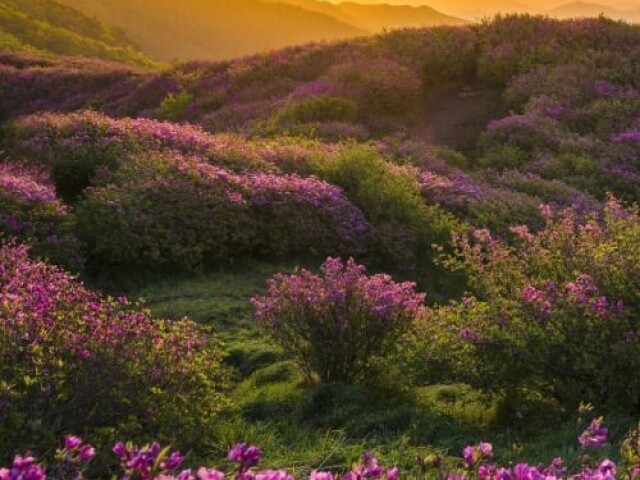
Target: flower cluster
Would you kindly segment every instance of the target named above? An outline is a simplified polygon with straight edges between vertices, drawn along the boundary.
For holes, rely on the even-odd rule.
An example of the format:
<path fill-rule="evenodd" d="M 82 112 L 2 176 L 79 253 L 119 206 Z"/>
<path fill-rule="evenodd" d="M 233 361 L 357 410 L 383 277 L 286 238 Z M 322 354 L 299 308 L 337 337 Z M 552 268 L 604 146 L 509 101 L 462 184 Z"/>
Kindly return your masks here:
<path fill-rule="evenodd" d="M 31 245 L 35 253 L 71 267 L 78 268 L 82 265 L 79 244 L 65 229 L 65 225 L 68 221 L 68 208 L 57 198 L 54 186 L 46 173 L 36 168 L 8 161 L 0 164 L 0 234 L 18 239 Z"/>
<path fill-rule="evenodd" d="M 605 351 L 611 363 L 640 363 L 640 351 L 637 336 L 640 325 L 633 314 L 639 302 L 634 292 L 639 279 L 633 258 L 638 254 L 638 245 L 632 240 L 640 231 L 640 218 L 636 207 L 626 207 L 611 197 L 601 214 L 583 217 L 571 209 L 560 211 L 547 207 L 540 208 L 547 225 L 536 232 L 523 226 L 511 228 L 516 237 L 508 241 L 499 239 L 486 230 L 475 231 L 473 235 L 457 237 L 458 253 L 446 259 L 451 268 L 462 269 L 468 273 L 475 298 L 430 309 L 419 323 L 418 357 L 426 364 L 448 365 L 450 375 L 492 392 L 500 385 L 511 390 L 517 385 L 537 385 L 541 392 L 568 406 L 583 400 L 620 406 L 631 405 L 640 385 L 616 381 L 614 371 L 600 361 Z M 505 365 L 503 358 L 504 352 L 510 352 L 511 361 Z M 509 395 L 518 395 L 513 389 Z M 477 366 L 469 369 L 470 362 Z"/>
<path fill-rule="evenodd" d="M 562 458 L 557 457 L 548 465 L 531 465 L 525 462 L 504 466 L 495 463 L 493 444 L 486 442 L 465 446 L 460 459 L 446 458 L 439 454 L 433 454 L 426 458 L 418 457 L 417 462 L 421 470 L 437 469 L 441 479 L 519 480 L 545 479 L 550 480 L 576 479 L 585 480 L 614 480 L 618 478 L 638 478 L 634 472 L 640 471 L 640 458 L 638 454 L 638 431 L 630 431 L 622 443 L 621 450 L 624 464 L 619 466 L 609 459 L 593 461 L 584 456 L 578 472 L 570 473 Z M 142 480 L 263 480 L 295 480 L 286 470 L 252 470 L 260 462 L 262 454 L 259 446 L 242 443 L 235 444 L 228 452 L 227 459 L 236 465 L 235 472 L 227 473 L 216 468 L 180 469 L 186 459 L 177 451 L 162 447 L 157 441 L 142 447 L 128 443 L 117 442 L 111 450 L 119 460 L 122 473 L 121 480 L 135 479 Z M 371 452 L 365 451 L 358 463 L 354 463 L 350 470 L 340 475 L 331 471 L 312 470 L 308 480 L 400 480 L 400 469 L 396 467 L 389 468 L 382 465 Z M 45 468 L 29 455 L 16 455 L 11 468 L 0 468 L 0 480 L 46 480 Z M 600 448 L 606 440 L 607 432 L 600 419 L 595 419 L 579 439 L 582 446 Z M 82 440 L 74 436 L 67 436 L 60 460 L 67 462 L 70 454 L 75 459 L 78 452 L 89 451 L 78 463 L 87 463 L 94 454 L 92 446 L 82 444 Z M 61 473 L 60 464 L 54 464 L 50 471 Z M 598 438 L 597 444 L 582 441 L 586 438 Z M 76 470 L 75 480 L 83 478 Z M 54 475 L 50 478 L 67 478 Z"/>
<path fill-rule="evenodd" d="M 603 423 L 603 418 L 601 417 L 596 419 L 592 420 L 587 429 L 579 436 L 578 440 L 581 446 L 591 448 L 600 448 L 604 447 L 607 441 L 608 433 L 608 429 L 602 425 Z"/>
<path fill-rule="evenodd" d="M 377 356 L 385 357 L 395 350 L 398 338 L 421 311 L 425 296 L 415 292 L 415 284 L 409 282 L 395 283 L 389 275 L 366 275 L 365 268 L 351 259 L 346 262 L 336 258 L 328 258 L 322 266 L 320 276 L 304 269 L 292 275 L 278 274 L 269 280 L 268 295 L 252 298 L 258 323 L 279 345 L 299 361 L 302 367 L 309 375 L 316 374 L 326 381 L 346 381 L 364 379 L 372 367 L 371 361 Z M 350 340 L 355 335 L 361 339 L 361 347 L 355 355 Z M 341 349 L 350 350 L 350 355 L 343 355 Z"/>
<path fill-rule="evenodd" d="M 13 461 L 11 468 L 0 468 L 0 480 L 46 480 L 46 476 L 45 469 L 41 466 L 37 464 L 35 458 L 28 456 L 24 456 L 16 455 Z"/>
<path fill-rule="evenodd" d="M 172 321 L 153 318 L 149 312 L 129 303 L 126 298 L 114 299 L 103 297 L 86 289 L 84 285 L 58 268 L 30 259 L 27 246 L 0 246 L 0 356 L 5 367 L 0 373 L 0 385 L 11 385 L 9 389 L 0 388 L 0 400 L 8 407 L 2 412 L 6 422 L 0 423 L 0 450 L 24 442 L 31 445 L 43 437 L 39 428 L 31 429 L 33 437 L 25 432 L 31 430 L 25 426 L 37 420 L 43 433 L 54 428 L 76 429 L 107 425 L 118 430 L 123 412 L 134 413 L 150 428 L 159 433 L 164 429 L 170 429 L 170 421 L 158 415 L 164 402 L 170 402 L 178 419 L 185 410 L 199 411 L 203 418 L 214 415 L 224 402 L 219 388 L 227 378 L 218 353 L 208 337 L 190 320 Z M 68 437 L 62 456 L 71 463 L 92 457 L 92 449 L 75 437 Z M 34 412 L 61 412 L 55 415 L 33 413 L 35 417 L 27 418 L 22 413 L 28 409 Z M 209 397 L 206 404 L 197 400 L 204 395 Z"/>
<path fill-rule="evenodd" d="M 120 442 L 113 446 L 112 451 L 120 460 L 121 467 L 125 474 L 125 478 L 138 478 L 141 480 L 148 480 L 160 477 L 177 469 L 183 463 L 184 459 L 180 452 L 176 451 L 169 453 L 161 448 L 160 444 L 156 442 L 141 448 L 131 444 L 124 444 Z M 190 478 L 190 472 L 188 473 L 182 473 L 176 478 L 185 479 Z"/>

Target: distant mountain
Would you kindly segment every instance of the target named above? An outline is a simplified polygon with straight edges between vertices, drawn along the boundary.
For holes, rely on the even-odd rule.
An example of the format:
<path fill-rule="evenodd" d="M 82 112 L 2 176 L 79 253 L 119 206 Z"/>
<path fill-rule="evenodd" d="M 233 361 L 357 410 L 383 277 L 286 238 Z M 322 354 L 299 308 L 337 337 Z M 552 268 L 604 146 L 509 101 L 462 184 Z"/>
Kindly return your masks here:
<path fill-rule="evenodd" d="M 179 59 L 225 59 L 311 41 L 334 40 L 364 35 L 367 31 L 329 15 L 305 9 L 294 5 L 275 3 L 263 0 L 61 0 L 86 13 L 123 30 L 150 55 L 164 60 Z"/>
<path fill-rule="evenodd" d="M 378 32 L 388 29 L 412 27 L 425 27 L 437 25 L 459 25 L 468 21 L 444 14 L 428 6 L 392 5 L 386 4 L 370 5 L 354 2 L 343 2 L 336 4 L 321 0 L 269 0 L 276 2 L 299 6 L 306 9 L 329 15 L 362 29 L 374 32 Z"/>
<path fill-rule="evenodd" d="M 109 27 L 77 10 L 53 0 L 0 0 L 0 50 L 27 51 L 38 53 L 49 53 L 73 56 L 88 56 L 140 65 L 149 65 L 153 63 L 151 59 L 137 49 L 122 32 Z"/>
<path fill-rule="evenodd" d="M 601 15 L 601 14 L 614 19 L 620 19 L 632 21 L 636 21 L 640 20 L 640 10 L 632 11 L 626 11 L 600 4 L 579 1 L 559 6 L 559 7 L 549 10 L 548 15 L 559 18 L 570 18 L 593 17 Z"/>
<path fill-rule="evenodd" d="M 354 0 L 358 3 L 363 4 L 387 4 L 397 6 L 401 5 L 426 6 L 448 15 L 469 20 L 478 20 L 484 17 L 493 16 L 498 13 L 541 13 L 543 9 L 518 0 Z M 340 0 L 332 0 L 332 3 L 340 3 Z M 537 4 L 537 1 L 531 0 L 531 3 Z"/>
<path fill-rule="evenodd" d="M 463 24 L 464 20 L 441 13 L 427 6 L 417 8 L 408 6 L 369 5 L 347 2 L 337 5 L 321 0 L 59 0 L 122 30 L 146 52 L 154 57 L 166 60 L 179 59 L 226 59 L 312 41 L 338 40 L 374 33 L 393 28 Z"/>

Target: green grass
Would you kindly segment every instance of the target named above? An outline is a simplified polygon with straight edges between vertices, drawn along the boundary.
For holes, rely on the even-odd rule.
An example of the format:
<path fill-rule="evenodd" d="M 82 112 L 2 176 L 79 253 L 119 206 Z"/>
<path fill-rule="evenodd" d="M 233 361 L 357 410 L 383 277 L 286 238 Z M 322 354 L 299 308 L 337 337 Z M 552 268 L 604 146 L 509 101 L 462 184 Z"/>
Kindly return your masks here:
<path fill-rule="evenodd" d="M 210 456 L 191 460 L 195 463 L 217 464 L 223 458 L 229 445 L 240 440 L 259 444 L 265 453 L 263 466 L 285 468 L 299 475 L 305 475 L 313 468 L 346 469 L 367 449 L 375 451 L 385 463 L 400 465 L 408 479 L 419 475 L 414 458 L 438 451 L 456 458 L 464 445 L 482 440 L 493 441 L 499 462 L 507 463 L 525 459 L 533 463 L 548 462 L 558 455 L 575 462 L 577 429 L 574 421 L 547 411 L 542 403 L 529 405 L 522 420 L 504 418 L 496 401 L 464 385 L 407 386 L 401 382 L 381 382 L 384 386 L 309 385 L 304 382 L 295 364 L 285 358 L 267 342 L 253 323 L 250 296 L 264 292 L 267 278 L 275 272 L 293 270 L 296 265 L 255 263 L 244 267 L 184 278 L 174 278 L 150 282 L 133 292 L 133 297 L 141 297 L 155 314 L 172 318 L 187 316 L 208 327 L 225 343 L 228 353 L 227 361 L 235 370 L 235 384 L 230 394 L 232 407 L 223 415 L 210 442 Z M 627 418 L 610 418 L 608 422 L 615 440 L 621 438 L 632 423 Z M 606 450 L 602 454 L 615 458 L 616 451 Z"/>

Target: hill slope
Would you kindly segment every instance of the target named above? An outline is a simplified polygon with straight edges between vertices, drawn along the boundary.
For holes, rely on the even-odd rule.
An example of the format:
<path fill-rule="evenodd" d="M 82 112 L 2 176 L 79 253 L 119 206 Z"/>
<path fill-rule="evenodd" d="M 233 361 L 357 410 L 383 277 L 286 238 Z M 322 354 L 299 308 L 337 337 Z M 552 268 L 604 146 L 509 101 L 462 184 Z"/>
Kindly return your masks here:
<path fill-rule="evenodd" d="M 373 32 L 377 32 L 387 29 L 414 27 L 424 27 L 438 25 L 459 25 L 465 23 L 464 20 L 444 14 L 428 6 L 394 5 L 385 4 L 375 5 L 367 5 L 355 2 L 342 2 L 338 4 L 332 4 L 323 0 L 271 0 L 280 3 L 285 3 L 302 7 L 309 10 L 318 12 L 333 16 L 343 21 Z"/>
<path fill-rule="evenodd" d="M 10 50 L 40 52 L 76 56 L 89 56 L 135 64 L 149 65 L 153 62 L 145 55 L 136 49 L 123 33 L 108 27 L 96 20 L 70 7 L 51 0 L 0 0 L 0 48 Z"/>
<path fill-rule="evenodd" d="M 298 7 L 259 0 L 183 0 L 179 2 L 172 0 L 155 0 L 151 9 L 149 0 L 63 0 L 68 4 L 122 29 L 148 53 L 162 59 L 224 59 L 277 48 L 293 44 L 324 40 L 334 40 L 362 35 L 368 32 L 330 16 Z"/>
<path fill-rule="evenodd" d="M 410 5 L 413 6 L 427 6 L 445 14 L 470 20 L 478 20 L 487 16 L 492 16 L 498 13 L 541 13 L 542 9 L 538 6 L 532 6 L 526 2 L 521 2 L 517 0 L 458 0 L 454 1 L 448 0 L 367 0 L 366 3 L 377 4 L 386 4 L 396 6 Z M 357 0 L 358 3 L 364 3 L 364 0 Z M 337 0 L 332 3 L 339 3 Z"/>
<path fill-rule="evenodd" d="M 632 21 L 636 21 L 640 20 L 640 12 L 627 11 L 621 10 L 601 4 L 578 1 L 562 5 L 549 11 L 549 15 L 559 18 L 568 18 L 595 17 L 602 14 L 610 18 Z"/>

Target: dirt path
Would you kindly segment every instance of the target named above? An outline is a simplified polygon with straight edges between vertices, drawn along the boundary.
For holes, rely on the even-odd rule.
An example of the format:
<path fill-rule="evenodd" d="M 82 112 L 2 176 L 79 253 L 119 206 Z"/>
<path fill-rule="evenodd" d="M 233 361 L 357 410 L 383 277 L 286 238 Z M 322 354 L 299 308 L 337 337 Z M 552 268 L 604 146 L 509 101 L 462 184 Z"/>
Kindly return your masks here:
<path fill-rule="evenodd" d="M 491 90 L 477 90 L 469 87 L 465 87 L 439 96 L 435 99 L 428 101 L 425 105 L 413 132 L 418 137 L 430 143 L 445 145 L 468 154 L 473 153 L 476 149 L 478 137 L 490 120 L 504 115 L 504 110 L 499 99 L 499 95 Z"/>

